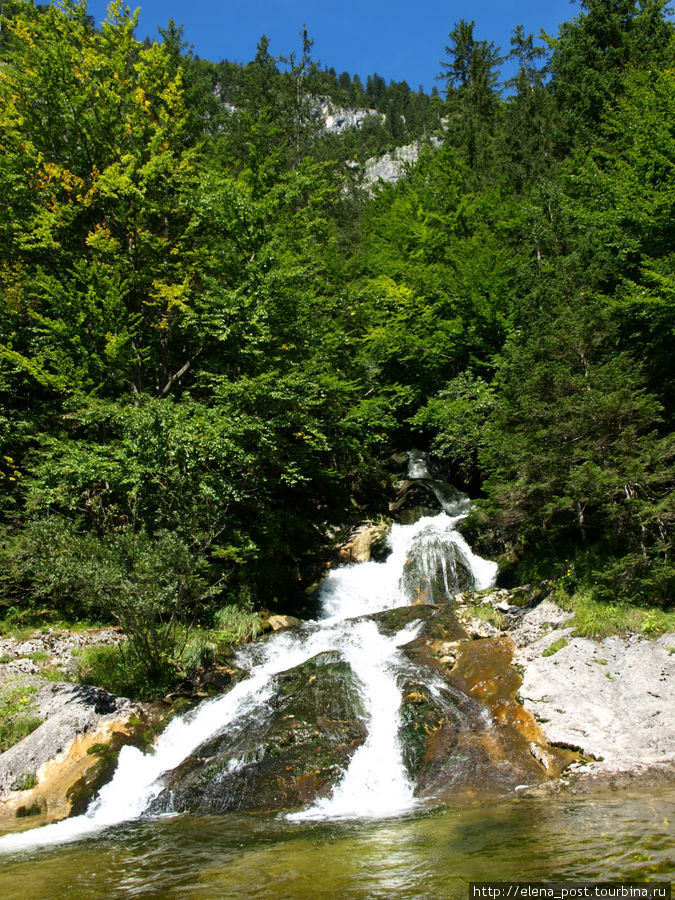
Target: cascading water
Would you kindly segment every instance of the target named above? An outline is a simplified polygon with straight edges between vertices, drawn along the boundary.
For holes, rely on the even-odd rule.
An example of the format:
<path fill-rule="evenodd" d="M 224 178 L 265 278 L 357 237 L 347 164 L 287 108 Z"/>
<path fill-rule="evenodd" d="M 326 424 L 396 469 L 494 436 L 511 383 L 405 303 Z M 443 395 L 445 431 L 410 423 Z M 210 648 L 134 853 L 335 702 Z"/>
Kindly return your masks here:
<path fill-rule="evenodd" d="M 220 698 L 205 701 L 185 716 L 173 720 L 147 755 L 132 747 L 123 747 L 113 779 L 101 791 L 84 815 L 30 831 L 0 838 L 0 851 L 70 841 L 143 815 L 164 789 L 163 777 L 195 753 L 205 742 L 220 734 L 242 731 L 268 716 L 277 676 L 330 650 L 348 663 L 359 684 L 368 737 L 354 753 L 331 797 L 317 801 L 311 808 L 288 816 L 292 820 L 344 817 L 380 817 L 398 814 L 415 806 L 414 789 L 404 765 L 398 736 L 401 693 L 397 681 L 404 662 L 399 648 L 413 639 L 418 625 L 409 625 L 392 635 L 382 634 L 375 621 L 364 616 L 410 604 L 417 599 L 413 581 L 436 576 L 447 598 L 464 584 L 478 590 L 491 585 L 497 566 L 474 555 L 454 525 L 467 511 L 468 500 L 454 491 L 445 506 L 455 513 L 422 518 L 413 525 L 393 525 L 389 538 L 390 554 L 385 562 L 368 562 L 336 569 L 328 575 L 321 592 L 321 618 L 240 650 L 236 663 L 251 674 Z M 428 472 L 419 459 L 414 459 L 412 477 L 428 478 Z M 244 763 L 233 757 L 228 764 L 231 770 Z M 411 559 L 417 568 L 411 577 Z"/>

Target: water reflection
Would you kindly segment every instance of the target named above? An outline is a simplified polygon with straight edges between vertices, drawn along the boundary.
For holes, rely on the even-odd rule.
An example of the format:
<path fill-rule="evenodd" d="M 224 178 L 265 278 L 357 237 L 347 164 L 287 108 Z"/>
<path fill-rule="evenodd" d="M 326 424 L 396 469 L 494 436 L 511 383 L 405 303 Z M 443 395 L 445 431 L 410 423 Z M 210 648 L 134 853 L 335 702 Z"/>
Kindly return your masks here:
<path fill-rule="evenodd" d="M 284 818 L 259 815 L 195 818 L 179 817 L 116 827 L 95 838 L 57 848 L 47 848 L 4 859 L 0 879 L 0 896 L 9 900 L 28 897 L 61 900 L 67 892 L 79 898 L 184 898 L 190 900 L 345 898 L 351 900 L 374 898 L 467 899 L 469 880 L 666 879 L 672 869 L 673 843 L 670 824 L 675 814 L 675 787 L 657 792 L 603 795 L 587 798 L 521 799 L 479 807 L 441 810 L 383 822 L 341 823 L 288 823 Z"/>

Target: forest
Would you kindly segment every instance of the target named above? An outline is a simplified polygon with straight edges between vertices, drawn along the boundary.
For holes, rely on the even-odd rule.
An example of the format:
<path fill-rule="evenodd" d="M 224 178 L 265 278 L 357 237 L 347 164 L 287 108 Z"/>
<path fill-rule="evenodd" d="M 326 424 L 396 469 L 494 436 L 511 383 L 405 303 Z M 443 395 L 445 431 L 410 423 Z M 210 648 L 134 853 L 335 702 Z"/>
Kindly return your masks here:
<path fill-rule="evenodd" d="M 439 471 L 476 499 L 468 527 L 481 553 L 499 561 L 504 584 L 547 579 L 571 596 L 583 591 L 597 603 L 667 611 L 673 592 L 673 388 L 671 358 L 675 291 L 675 31 L 664 0 L 583 0 L 557 34 L 536 38 L 515 26 L 509 49 L 480 38 L 470 21 L 439 23 L 439 88 L 428 94 L 374 75 L 366 80 L 322 67 L 303 28 L 297 50 L 276 59 L 264 34 L 250 63 L 210 62 L 196 57 L 173 20 L 151 41 L 135 37 L 137 16 L 115 0 L 97 27 L 82 0 L 46 5 L 4 0 L 0 44 L 0 615 L 116 621 L 129 636 L 131 654 L 151 677 L 178 671 L 192 632 L 223 620 L 223 610 L 300 610 L 329 532 L 346 523 L 386 515 L 392 453 L 415 446 L 429 451 Z M 419 158 L 395 184 L 368 185 L 361 164 L 367 159 L 417 141 Z M 376 110 L 358 127 L 327 134 L 317 110 L 323 100 L 341 107 Z M 507 57 L 515 64 L 515 76 L 503 84 L 499 70 Z"/>

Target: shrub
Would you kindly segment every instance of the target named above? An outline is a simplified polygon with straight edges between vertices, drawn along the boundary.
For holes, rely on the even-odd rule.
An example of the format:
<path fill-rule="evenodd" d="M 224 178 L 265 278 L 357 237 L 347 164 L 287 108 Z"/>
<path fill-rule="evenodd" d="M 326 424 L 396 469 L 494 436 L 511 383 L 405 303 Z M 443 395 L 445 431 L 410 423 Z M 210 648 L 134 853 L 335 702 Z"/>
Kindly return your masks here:
<path fill-rule="evenodd" d="M 42 723 L 42 719 L 37 715 L 32 703 L 33 696 L 37 689 L 30 685 L 5 688 L 0 695 L 0 753 L 5 751 L 32 732 Z"/>
<path fill-rule="evenodd" d="M 77 608 L 94 617 L 117 620 L 128 640 L 122 653 L 125 670 L 135 671 L 138 666 L 147 672 L 149 683 L 161 683 L 169 669 L 177 663 L 187 642 L 188 633 L 208 592 L 200 571 L 202 560 L 195 557 L 178 535 L 163 530 L 154 535 L 126 527 L 113 530 L 103 537 L 91 532 L 79 533 L 73 524 L 56 516 L 33 524 L 31 537 L 33 552 L 25 567 L 31 578 L 34 597 L 60 605 L 62 609 Z"/>
<path fill-rule="evenodd" d="M 129 642 L 125 644 L 93 646 L 84 649 L 79 658 L 76 678 L 80 683 L 94 685 L 117 695 L 124 696 L 134 700 L 148 700 L 163 696 L 175 681 L 177 677 L 176 666 L 166 661 L 161 668 L 150 671 L 136 655 L 129 652 Z"/>

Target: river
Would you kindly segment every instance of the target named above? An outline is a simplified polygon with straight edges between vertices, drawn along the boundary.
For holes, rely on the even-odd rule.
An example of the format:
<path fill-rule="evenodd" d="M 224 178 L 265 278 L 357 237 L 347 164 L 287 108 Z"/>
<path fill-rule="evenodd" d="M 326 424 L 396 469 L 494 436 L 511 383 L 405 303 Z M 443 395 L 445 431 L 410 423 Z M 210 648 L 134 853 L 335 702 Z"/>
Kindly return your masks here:
<path fill-rule="evenodd" d="M 401 684 L 410 668 L 400 649 L 416 635 L 415 621 L 395 632 L 381 631 L 373 615 L 419 599 L 419 579 L 440 581 L 447 596 L 460 590 L 463 578 L 476 590 L 490 585 L 497 566 L 474 555 L 455 527 L 466 512 L 467 500 L 456 493 L 443 499 L 444 513 L 392 528 L 388 559 L 333 570 L 323 588 L 321 618 L 240 650 L 238 661 L 250 674 L 227 694 L 206 702 L 169 725 L 150 754 L 126 746 L 120 754 L 117 772 L 83 816 L 0 838 L 0 898 L 61 899 L 70 892 L 76 898 L 152 897 L 217 898 L 467 898 L 469 881 L 514 880 L 640 880 L 663 877 L 672 869 L 670 823 L 675 820 L 675 788 L 651 792 L 536 798 L 515 791 L 506 799 L 485 802 L 465 794 L 463 805 L 442 807 L 416 795 L 414 780 L 404 764 L 400 735 Z M 245 779 L 265 755 L 265 736 L 275 708 L 279 681 L 284 673 L 326 653 L 343 659 L 357 679 L 367 734 L 332 789 L 298 809 L 259 813 L 230 812 L 240 773 Z M 209 795 L 195 800 L 194 781 L 171 783 L 171 772 L 194 757 L 197 766 L 210 765 L 209 741 L 218 741 L 218 770 L 207 780 Z M 242 742 L 252 735 L 261 743 L 242 753 Z M 196 815 L 206 809 L 222 815 Z"/>
<path fill-rule="evenodd" d="M 292 822 L 283 816 L 262 814 L 167 818 L 123 824 L 76 843 L 26 851 L 3 859 L 0 874 L 0 896 L 6 900 L 61 900 L 69 896 L 82 900 L 98 898 L 185 898 L 189 900 L 351 898 L 467 899 L 470 880 L 630 880 L 667 879 L 673 871 L 672 823 L 675 819 L 675 789 L 547 799 L 514 798 L 493 804 L 423 811 L 391 820 Z"/>

